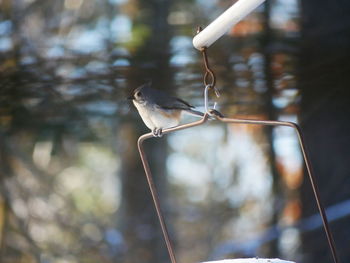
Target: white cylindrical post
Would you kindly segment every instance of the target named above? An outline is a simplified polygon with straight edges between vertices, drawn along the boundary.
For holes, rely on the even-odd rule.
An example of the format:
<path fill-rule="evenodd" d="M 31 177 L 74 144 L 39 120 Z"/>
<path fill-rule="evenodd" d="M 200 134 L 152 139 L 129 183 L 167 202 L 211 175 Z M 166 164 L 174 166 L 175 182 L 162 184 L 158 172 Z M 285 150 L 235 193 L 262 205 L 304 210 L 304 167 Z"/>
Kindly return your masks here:
<path fill-rule="evenodd" d="M 229 30 L 230 28 L 241 20 L 252 11 L 266 0 L 239 0 L 229 8 L 210 24 L 202 31 L 196 35 L 193 39 L 193 44 L 196 49 L 200 49 L 204 47 L 208 47 Z"/>

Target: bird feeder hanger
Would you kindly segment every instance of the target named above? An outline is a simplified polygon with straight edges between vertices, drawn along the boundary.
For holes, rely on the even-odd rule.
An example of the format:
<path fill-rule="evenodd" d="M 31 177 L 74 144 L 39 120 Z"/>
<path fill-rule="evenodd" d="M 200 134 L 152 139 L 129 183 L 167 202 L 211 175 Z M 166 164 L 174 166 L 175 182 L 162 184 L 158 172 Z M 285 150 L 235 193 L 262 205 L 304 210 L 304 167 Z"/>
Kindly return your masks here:
<path fill-rule="evenodd" d="M 202 125 L 208 121 L 213 119 L 228 124 L 247 124 L 269 126 L 282 126 L 289 127 L 295 130 L 303 157 L 312 189 L 321 218 L 334 263 L 340 263 L 337 253 L 333 236 L 330 230 L 328 221 L 323 204 L 322 204 L 318 187 L 313 171 L 308 153 L 305 147 L 305 143 L 301 128 L 296 123 L 291 122 L 268 120 L 239 119 L 235 118 L 225 118 L 220 112 L 215 109 L 216 103 L 215 103 L 213 108 L 209 108 L 208 97 L 209 90 L 213 90 L 218 98 L 220 94 L 215 86 L 216 82 L 216 77 L 209 65 L 207 53 L 207 47 L 224 33 L 217 34 L 214 36 L 215 40 L 210 39 L 211 43 L 210 44 L 208 39 L 203 42 L 203 38 L 200 34 L 202 29 L 199 27 L 197 31 L 197 35 L 194 39 L 194 45 L 202 53 L 205 72 L 203 77 L 204 89 L 204 99 L 205 113 L 202 119 L 197 121 L 166 129 L 163 130 L 162 134 L 164 135 L 178 131 Z M 169 235 L 161 209 L 159 197 L 154 183 L 152 174 L 143 145 L 143 142 L 154 137 L 152 132 L 140 136 L 137 143 L 139 152 L 143 166 L 158 218 L 169 255 L 171 263 L 177 263 L 174 249 Z M 208 26 L 205 30 L 216 24 L 229 10 L 232 14 L 232 10 L 240 3 L 245 1 L 240 0 Z M 248 8 L 252 9 L 265 0 L 244 0 L 248 3 L 255 2 Z M 198 43 L 205 43 L 207 40 L 207 45 L 199 48 L 197 47 Z M 235 23 L 246 15 L 241 15 L 239 20 L 236 19 Z M 232 21 L 228 24 L 232 27 Z M 196 44 L 196 42 L 200 37 L 202 37 Z M 246 9 L 243 13 L 247 13 Z M 226 22 L 226 27 L 228 26 Z"/>

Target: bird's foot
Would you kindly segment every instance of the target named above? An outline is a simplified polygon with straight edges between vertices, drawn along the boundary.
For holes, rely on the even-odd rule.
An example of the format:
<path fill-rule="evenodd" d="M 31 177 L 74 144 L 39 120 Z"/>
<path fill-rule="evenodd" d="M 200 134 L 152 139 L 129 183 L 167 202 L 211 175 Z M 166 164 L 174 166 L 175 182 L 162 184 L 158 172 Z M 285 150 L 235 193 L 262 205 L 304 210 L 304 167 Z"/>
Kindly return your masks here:
<path fill-rule="evenodd" d="M 152 133 L 154 137 L 159 137 L 157 138 L 162 137 L 163 134 L 162 129 L 163 128 L 156 129 L 158 128 L 154 128 L 152 131 Z"/>

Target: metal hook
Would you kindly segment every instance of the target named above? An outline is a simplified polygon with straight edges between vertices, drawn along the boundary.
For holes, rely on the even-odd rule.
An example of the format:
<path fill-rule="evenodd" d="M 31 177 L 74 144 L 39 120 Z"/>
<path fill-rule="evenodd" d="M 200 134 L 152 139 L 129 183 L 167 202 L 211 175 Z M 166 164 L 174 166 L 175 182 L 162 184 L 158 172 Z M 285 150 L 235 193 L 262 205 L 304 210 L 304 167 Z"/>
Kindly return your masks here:
<path fill-rule="evenodd" d="M 210 85 L 206 85 L 204 91 L 204 102 L 205 112 L 209 115 L 213 115 L 212 113 L 212 109 L 209 109 L 209 102 L 208 104 L 209 98 L 208 93 L 210 88 L 211 88 L 213 87 L 209 84 Z M 218 91 L 219 90 L 214 89 L 216 96 L 219 97 L 220 95 Z M 215 101 L 213 108 L 215 111 L 217 103 Z"/>
<path fill-rule="evenodd" d="M 216 77 L 213 71 L 210 69 L 208 59 L 207 52 L 207 47 L 203 47 L 199 50 L 202 52 L 203 60 L 205 68 L 205 72 L 203 80 L 205 86 L 210 85 L 215 89 L 216 79 Z M 203 28 L 199 27 L 197 29 L 197 34 L 201 32 Z M 211 83 L 209 83 L 209 79 L 211 79 Z"/>
<path fill-rule="evenodd" d="M 205 47 L 204 46 L 201 50 L 203 56 L 203 60 L 206 72 L 205 72 L 203 81 L 205 85 L 209 85 L 210 84 L 214 89 L 215 87 L 216 81 L 216 77 L 213 71 L 210 69 L 208 60 L 207 51 L 206 53 L 207 48 Z M 209 79 L 211 79 L 211 83 L 209 83 Z"/>

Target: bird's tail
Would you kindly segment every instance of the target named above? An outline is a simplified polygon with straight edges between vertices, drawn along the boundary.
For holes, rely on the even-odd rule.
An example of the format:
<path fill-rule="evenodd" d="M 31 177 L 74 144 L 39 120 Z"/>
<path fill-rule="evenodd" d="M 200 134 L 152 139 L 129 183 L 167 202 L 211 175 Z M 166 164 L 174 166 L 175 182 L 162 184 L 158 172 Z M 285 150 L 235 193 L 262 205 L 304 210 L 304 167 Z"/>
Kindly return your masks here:
<path fill-rule="evenodd" d="M 190 115 L 198 117 L 203 117 L 204 115 L 205 114 L 201 112 L 196 110 L 191 109 L 187 109 L 185 110 L 184 111 L 184 112 Z"/>

